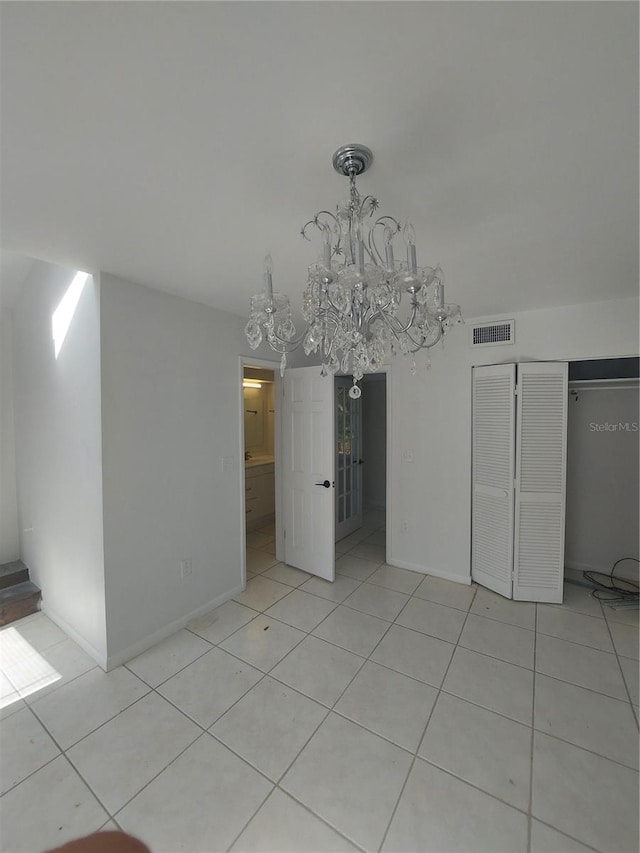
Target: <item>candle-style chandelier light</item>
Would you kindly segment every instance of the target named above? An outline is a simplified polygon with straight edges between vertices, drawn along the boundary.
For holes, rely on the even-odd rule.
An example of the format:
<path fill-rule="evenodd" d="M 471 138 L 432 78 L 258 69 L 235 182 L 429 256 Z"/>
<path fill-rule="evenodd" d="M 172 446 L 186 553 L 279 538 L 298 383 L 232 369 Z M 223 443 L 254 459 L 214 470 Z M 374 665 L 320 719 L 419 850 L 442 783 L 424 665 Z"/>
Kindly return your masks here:
<path fill-rule="evenodd" d="M 350 198 L 333 212 L 321 210 L 300 230 L 306 240 L 314 227 L 322 238 L 323 249 L 319 260 L 308 268 L 308 280 L 303 300 L 302 315 L 307 325 L 299 337 L 292 320 L 288 295 L 273 291 L 271 256 L 265 258 L 264 291 L 251 297 L 250 316 L 244 331 L 253 350 L 265 339 L 274 350 L 282 355 L 281 371 L 286 367 L 286 355 L 302 344 L 306 354 L 321 353 L 322 374 L 338 372 L 354 376 L 350 396 L 360 397 L 359 382 L 365 373 L 377 370 L 389 356 L 399 353 L 410 359 L 415 372 L 415 353 L 422 349 L 429 349 L 444 337 L 449 326 L 463 322 L 459 305 L 445 305 L 442 268 L 417 267 L 414 229 L 408 222 L 403 228 L 397 219 L 384 215 L 372 220 L 379 203 L 372 195 L 360 196 L 356 187 L 356 177 L 366 171 L 373 159 L 372 151 L 364 145 L 352 144 L 340 147 L 333 156 L 333 167 L 350 180 Z M 394 240 L 402 232 L 406 245 L 406 262 L 394 259 Z M 408 311 L 401 315 L 400 309 L 403 292 L 408 294 Z"/>

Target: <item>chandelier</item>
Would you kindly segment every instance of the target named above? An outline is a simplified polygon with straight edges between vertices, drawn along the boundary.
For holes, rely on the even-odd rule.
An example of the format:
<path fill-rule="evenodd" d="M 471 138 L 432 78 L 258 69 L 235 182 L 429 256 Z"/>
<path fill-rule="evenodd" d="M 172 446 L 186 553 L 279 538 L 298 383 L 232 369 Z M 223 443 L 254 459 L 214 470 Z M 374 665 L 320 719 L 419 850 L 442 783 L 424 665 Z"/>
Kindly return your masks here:
<path fill-rule="evenodd" d="M 353 375 L 351 397 L 358 398 L 361 392 L 357 384 L 366 372 L 374 372 L 391 356 L 399 353 L 411 360 L 411 370 L 415 372 L 415 353 L 423 349 L 428 350 L 441 340 L 450 326 L 463 322 L 459 305 L 445 305 L 443 273 L 440 267 L 417 267 L 415 229 L 408 223 L 403 226 L 393 216 L 374 216 L 380 203 L 371 195 L 361 197 L 356 186 L 356 177 L 365 172 L 372 162 L 373 154 L 365 145 L 349 144 L 338 149 L 333 156 L 333 167 L 350 180 L 350 196 L 348 201 L 337 206 L 335 213 L 321 210 L 300 230 L 303 238 L 310 240 L 310 233 L 317 232 L 322 242 L 322 252 L 317 262 L 309 266 L 307 284 L 303 300 L 302 315 L 306 323 L 305 331 L 298 337 L 292 318 L 288 295 L 273 291 L 271 255 L 265 258 L 264 291 L 251 297 L 249 318 L 244 331 L 253 350 L 265 339 L 273 350 L 281 354 L 281 373 L 286 368 L 286 355 L 302 344 L 306 354 L 319 353 L 322 361 L 321 375 L 340 373 Z M 406 245 L 406 261 L 395 259 L 394 242 L 401 233 Z M 401 312 L 401 299 L 406 292 L 409 307 Z"/>

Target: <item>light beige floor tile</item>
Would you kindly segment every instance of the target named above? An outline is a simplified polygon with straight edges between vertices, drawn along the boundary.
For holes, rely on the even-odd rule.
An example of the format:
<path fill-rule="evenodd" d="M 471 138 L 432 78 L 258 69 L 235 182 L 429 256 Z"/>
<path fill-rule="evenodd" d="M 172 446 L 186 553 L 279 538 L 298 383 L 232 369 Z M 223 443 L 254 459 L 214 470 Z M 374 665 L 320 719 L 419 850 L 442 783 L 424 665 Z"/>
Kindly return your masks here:
<path fill-rule="evenodd" d="M 363 583 L 343 602 L 345 606 L 358 610 L 388 621 L 393 621 L 400 612 L 408 600 L 408 595 L 367 583 Z"/>
<path fill-rule="evenodd" d="M 533 668 L 535 632 L 476 615 L 470 613 L 460 637 L 459 644 L 464 647 L 521 666 L 529 668 Z"/>
<path fill-rule="evenodd" d="M 282 791 L 275 789 L 242 833 L 237 841 L 231 849 L 240 853 L 320 853 L 355 853 L 358 849 L 321 820 Z"/>
<path fill-rule="evenodd" d="M 246 570 L 259 574 L 276 564 L 277 561 L 274 554 L 270 554 L 265 551 L 248 547 L 246 550 Z"/>
<path fill-rule="evenodd" d="M 400 626 L 393 625 L 385 635 L 370 658 L 376 662 L 436 687 L 440 687 L 455 647 L 451 644 Z"/>
<path fill-rule="evenodd" d="M 332 706 L 364 662 L 362 658 L 356 656 L 349 652 L 314 637 L 309 636 L 270 672 L 272 676 L 327 706 Z"/>
<path fill-rule="evenodd" d="M 336 545 L 340 544 L 351 549 L 362 542 L 370 536 L 373 530 L 363 527 L 362 527 L 335 543 Z"/>
<path fill-rule="evenodd" d="M 531 853 L 589 853 L 592 849 L 572 839 L 552 828 L 534 819 L 531 821 Z"/>
<path fill-rule="evenodd" d="M 313 631 L 313 635 L 324 639 L 341 647 L 364 657 L 368 657 L 390 626 L 389 622 L 377 618 L 343 606 L 339 606 Z"/>
<path fill-rule="evenodd" d="M 2 849 L 8 853 L 31 853 L 48 849 L 97 830 L 107 821 L 108 815 L 64 756 L 59 756 L 9 792 L 0 801 L 0 817 L 2 825 Z"/>
<path fill-rule="evenodd" d="M 0 720 L 4 719 L 21 709 L 26 707 L 26 703 L 22 700 L 19 693 L 4 673 L 0 669 Z"/>
<path fill-rule="evenodd" d="M 638 661 L 621 657 L 619 659 L 626 684 L 628 688 L 631 701 L 634 705 L 640 704 L 639 691 L 639 672 Z"/>
<path fill-rule="evenodd" d="M 156 693 L 150 693 L 67 751 L 67 755 L 79 772 L 112 815 L 200 735 L 201 730 Z"/>
<path fill-rule="evenodd" d="M 184 629 L 174 634 L 126 663 L 128 669 L 152 687 L 156 687 L 211 649 L 211 644 L 205 640 Z"/>
<path fill-rule="evenodd" d="M 533 672 L 529 670 L 463 648 L 457 647 L 443 685 L 444 690 L 459 697 L 528 725 L 531 725 L 533 706 Z"/>
<path fill-rule="evenodd" d="M 462 610 L 468 611 L 475 596 L 477 587 L 454 582 L 430 576 L 426 576 L 415 592 L 416 596 L 447 606 Z"/>
<path fill-rule="evenodd" d="M 384 564 L 368 578 L 368 582 L 389 589 L 411 595 L 421 583 L 425 576 L 420 573 Z"/>
<path fill-rule="evenodd" d="M 305 633 L 290 626 L 269 617 L 265 614 L 260 614 L 254 620 L 238 631 L 221 644 L 221 648 L 264 672 L 268 672 L 305 637 Z"/>
<path fill-rule="evenodd" d="M 311 578 L 302 587 L 303 591 L 313 594 L 337 603 L 341 603 L 360 585 L 360 581 L 354 579 L 344 575 L 336 574 L 334 582 L 332 582 L 316 577 Z"/>
<path fill-rule="evenodd" d="M 227 850 L 245 824 L 260 806 L 272 788 L 271 783 L 209 735 L 205 733 L 156 778 L 116 816 L 124 830 L 143 839 L 154 853 L 166 853 Z"/>
<path fill-rule="evenodd" d="M 264 546 L 273 543 L 275 540 L 275 534 L 267 533 L 260 531 L 254 531 L 246 534 L 246 543 L 247 547 L 260 550 Z"/>
<path fill-rule="evenodd" d="M 481 851 L 488 853 L 524 853 L 527 849 L 527 816 L 418 758 L 412 769 L 382 849 L 391 853 L 433 853 Z"/>
<path fill-rule="evenodd" d="M 355 556 L 350 552 L 336 559 L 335 570 L 337 574 L 345 575 L 360 581 L 364 581 L 376 571 L 379 566 L 378 563 Z"/>
<path fill-rule="evenodd" d="M 263 573 L 263 577 L 294 587 L 299 587 L 312 576 L 307 573 L 295 568 L 280 562 L 268 569 Z"/>
<path fill-rule="evenodd" d="M 262 612 L 289 593 L 293 589 L 289 586 L 262 576 L 258 576 L 248 581 L 246 588 L 243 592 L 235 596 L 234 600 L 239 603 L 258 611 Z"/>
<path fill-rule="evenodd" d="M 213 648 L 212 650 L 163 684 L 159 689 L 163 696 L 203 727 L 207 728 L 244 694 L 259 681 L 263 673 L 248 664 L 241 661 L 219 648 Z"/>
<path fill-rule="evenodd" d="M 379 530 L 375 530 L 365 539 L 362 541 L 367 544 L 382 545 L 382 546 L 386 545 L 386 532 L 383 528 Z"/>
<path fill-rule="evenodd" d="M 3 671 L 23 699 L 30 702 L 56 690 L 78 676 L 96 667 L 95 661 L 70 639 L 65 639 L 25 658 L 19 659 Z"/>
<path fill-rule="evenodd" d="M 267 676 L 217 721 L 209 731 L 243 758 L 271 779 L 277 781 L 297 755 L 327 714 L 327 708 Z"/>
<path fill-rule="evenodd" d="M 0 753 L 1 757 L 0 774 L 0 794 L 3 794 L 57 756 L 61 751 L 29 708 L 25 707 L 5 720 L 0 728 Z"/>
<path fill-rule="evenodd" d="M 0 630 L 0 667 L 10 666 L 16 653 L 22 657 L 30 653 L 41 653 L 52 646 L 69 639 L 65 633 L 43 613 L 40 612 L 10 624 Z"/>
<path fill-rule="evenodd" d="M 626 699 L 627 697 L 617 658 L 614 654 L 538 633 L 536 641 L 536 671 L 619 699 Z"/>
<path fill-rule="evenodd" d="M 541 633 L 600 649 L 606 651 L 613 651 L 611 642 L 605 621 L 603 619 L 590 616 L 564 609 L 560 606 L 548 605 L 537 605 L 537 631 Z"/>
<path fill-rule="evenodd" d="M 148 692 L 150 688 L 135 675 L 122 666 L 108 673 L 98 668 L 93 669 L 57 690 L 33 703 L 33 710 L 63 749 L 66 749 L 135 702 Z"/>
<path fill-rule="evenodd" d="M 416 750 L 437 695 L 435 688 L 368 660 L 356 676 L 335 706 L 335 711 L 412 752 Z"/>
<path fill-rule="evenodd" d="M 639 611 L 637 606 L 623 606 L 620 604 L 607 603 L 603 602 L 602 609 L 607 621 L 620 623 L 634 626 L 638 629 L 640 617 Z"/>
<path fill-rule="evenodd" d="M 276 552 L 276 544 L 275 539 L 269 543 L 265 545 L 261 546 L 260 550 L 261 550 L 275 558 Z"/>
<path fill-rule="evenodd" d="M 621 701 L 583 688 L 541 675 L 537 675 L 535 689 L 534 724 L 536 729 L 567 741 L 634 768 L 638 769 L 637 729 L 633 713 L 628 701 Z"/>
<path fill-rule="evenodd" d="M 384 545 L 379 545 L 369 544 L 365 542 L 361 542 L 354 547 L 350 553 L 354 556 L 374 562 L 379 566 L 386 560 L 386 549 Z"/>
<path fill-rule="evenodd" d="M 455 644 L 458 640 L 467 615 L 462 611 L 412 596 L 396 620 L 396 624 L 413 629 Z"/>
<path fill-rule="evenodd" d="M 411 763 L 411 755 L 353 723 L 331 713 L 313 737 L 282 781 L 281 786 L 357 844 L 368 850 L 375 849 L 380 843 Z"/>
<path fill-rule="evenodd" d="M 295 589 L 267 610 L 265 615 L 272 617 L 303 631 L 310 632 L 336 607 L 335 603 L 303 591 L 299 589 Z"/>
<path fill-rule="evenodd" d="M 639 659 L 639 635 L 638 630 L 635 626 L 609 621 L 608 623 L 616 652 L 621 656 L 637 660 Z"/>
<path fill-rule="evenodd" d="M 232 600 L 222 605 L 211 612 L 196 619 L 187 626 L 189 630 L 211 643 L 218 644 L 256 617 L 257 612 Z"/>
<path fill-rule="evenodd" d="M 572 745 L 537 732 L 534 736 L 532 815 L 578 840 L 599 850 L 614 851 L 632 851 L 638 849 L 638 772 Z"/>
<path fill-rule="evenodd" d="M 603 610 L 599 600 L 591 594 L 591 589 L 572 583 L 565 582 L 563 590 L 563 601 L 561 606 L 565 609 L 576 611 L 584 614 L 602 618 L 603 614 Z"/>
<path fill-rule="evenodd" d="M 507 599 L 496 593 L 484 588 L 479 588 L 470 609 L 472 614 L 485 617 L 519 627 L 535 630 L 535 604 Z"/>
<path fill-rule="evenodd" d="M 419 755 L 468 782 L 524 811 L 528 809 L 531 751 L 531 728 L 448 694 L 441 693 L 419 749 Z"/>

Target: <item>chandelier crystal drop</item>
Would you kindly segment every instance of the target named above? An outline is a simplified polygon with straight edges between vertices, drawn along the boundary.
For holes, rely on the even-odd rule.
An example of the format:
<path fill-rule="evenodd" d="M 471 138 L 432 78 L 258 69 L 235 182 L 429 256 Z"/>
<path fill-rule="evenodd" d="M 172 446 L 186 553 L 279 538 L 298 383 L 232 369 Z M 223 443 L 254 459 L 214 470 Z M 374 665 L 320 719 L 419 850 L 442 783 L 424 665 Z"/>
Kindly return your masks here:
<path fill-rule="evenodd" d="M 463 321 L 459 305 L 445 304 L 443 272 L 440 267 L 417 267 L 415 231 L 409 223 L 403 226 L 393 216 L 375 216 L 379 203 L 372 195 L 361 196 L 356 187 L 356 177 L 367 169 L 374 156 L 366 146 L 352 144 L 341 147 L 333 156 L 334 169 L 350 180 L 350 198 L 334 212 L 320 210 L 301 230 L 302 237 L 310 241 L 310 234 L 316 232 L 321 239 L 322 251 L 317 261 L 309 266 L 307 284 L 303 299 L 302 314 L 307 326 L 298 337 L 292 318 L 288 295 L 273 291 L 271 256 L 264 259 L 264 291 L 251 297 L 250 316 L 244 331 L 253 350 L 264 340 L 281 356 L 281 373 L 286 365 L 286 355 L 302 344 L 307 355 L 320 353 L 323 375 L 340 373 L 353 375 L 352 396 L 359 396 L 358 383 L 366 372 L 374 372 L 391 356 L 399 353 L 411 360 L 412 371 L 416 371 L 414 354 L 443 340 L 448 328 Z M 405 244 L 406 260 L 396 260 L 394 244 L 401 234 Z M 401 312 L 401 299 L 406 292 L 409 307 Z"/>

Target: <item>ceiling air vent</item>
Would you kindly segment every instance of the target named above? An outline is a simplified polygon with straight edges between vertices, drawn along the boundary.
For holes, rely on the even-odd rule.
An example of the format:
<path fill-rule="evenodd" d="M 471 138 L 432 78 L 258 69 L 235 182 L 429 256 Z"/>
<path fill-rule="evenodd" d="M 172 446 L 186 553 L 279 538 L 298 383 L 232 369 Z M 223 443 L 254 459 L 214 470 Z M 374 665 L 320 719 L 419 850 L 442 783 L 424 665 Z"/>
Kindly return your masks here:
<path fill-rule="evenodd" d="M 471 333 L 470 346 L 489 346 L 511 344 L 515 342 L 515 320 L 508 320 L 497 323 L 485 323 L 477 324 L 471 327 Z"/>

